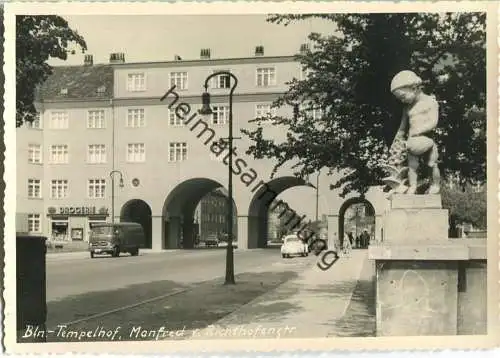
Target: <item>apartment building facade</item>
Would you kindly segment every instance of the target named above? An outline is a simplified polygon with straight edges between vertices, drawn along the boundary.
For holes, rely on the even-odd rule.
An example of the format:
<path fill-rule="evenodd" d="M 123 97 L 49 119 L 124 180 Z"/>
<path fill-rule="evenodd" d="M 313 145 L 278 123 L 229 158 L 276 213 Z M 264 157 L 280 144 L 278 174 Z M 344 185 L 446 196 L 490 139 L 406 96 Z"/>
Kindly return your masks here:
<path fill-rule="evenodd" d="M 113 112 L 112 107 L 113 85 L 113 68 L 108 65 L 84 65 L 76 67 L 64 67 L 56 68 L 54 73 L 41 90 L 37 104 L 40 116 L 32 123 L 28 123 L 17 129 L 17 199 L 16 206 L 18 231 L 26 231 L 32 234 L 39 234 L 63 240 L 85 240 L 92 223 L 108 221 L 110 204 L 105 191 L 106 182 L 104 173 L 111 168 L 109 149 L 113 143 L 109 128 Z"/>
<path fill-rule="evenodd" d="M 148 236 L 147 246 L 155 249 L 178 248 L 181 236 L 185 247 L 193 230 L 195 210 L 201 198 L 217 188 L 227 186 L 227 169 L 222 156 L 216 156 L 199 137 L 175 113 L 175 95 L 159 100 L 171 89 L 177 96 L 177 106 L 180 102 L 190 105 L 193 117 L 199 108 L 206 78 L 217 71 L 229 71 L 239 79 L 233 98 L 233 131 L 238 155 L 243 155 L 251 143 L 240 138 L 240 130 L 256 128 L 253 119 L 270 114 L 288 116 L 292 114 L 292 107 L 272 108 L 272 103 L 288 89 L 288 81 L 302 76 L 301 66 L 293 56 L 267 57 L 259 45 L 252 56 L 245 58 L 211 59 L 209 50 L 202 49 L 200 59 L 139 63 L 126 63 L 124 53 L 111 54 L 108 64 L 93 64 L 92 55 L 86 55 L 83 66 L 58 67 L 40 90 L 38 105 L 40 113 L 40 122 L 18 128 L 17 140 L 17 211 L 18 228 L 26 227 L 30 233 L 85 241 L 93 223 L 113 220 L 136 221 L 142 224 Z M 258 202 L 248 185 L 234 179 L 234 196 L 238 243 L 240 247 L 256 247 L 256 241 L 249 244 L 251 234 L 267 213 L 266 205 Z M 229 115 L 228 91 L 234 83 L 226 76 L 217 76 L 209 82 L 213 114 L 203 118 L 218 138 L 227 138 Z M 265 180 L 269 179 L 273 165 L 269 160 L 252 162 L 252 170 Z M 283 167 L 285 180 L 273 186 L 280 192 L 300 183 Z M 287 134 L 282 127 L 263 124 L 266 134 L 279 140 Z M 324 192 L 325 201 L 338 203 L 331 206 L 334 217 L 341 204 L 337 194 Z M 260 231 L 259 236 L 268 236 Z"/>

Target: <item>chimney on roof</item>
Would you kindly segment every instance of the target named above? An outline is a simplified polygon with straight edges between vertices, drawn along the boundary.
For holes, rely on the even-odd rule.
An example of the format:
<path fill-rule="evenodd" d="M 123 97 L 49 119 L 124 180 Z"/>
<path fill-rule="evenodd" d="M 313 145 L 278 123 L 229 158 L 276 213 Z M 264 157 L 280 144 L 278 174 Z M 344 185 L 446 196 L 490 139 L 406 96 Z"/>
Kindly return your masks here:
<path fill-rule="evenodd" d="M 93 64 L 93 55 L 89 54 L 88 54 L 84 56 L 84 65 L 87 66 L 92 66 Z"/>
<path fill-rule="evenodd" d="M 305 43 L 303 44 L 301 44 L 300 49 L 300 54 L 305 54 L 309 49 L 309 44 Z"/>
<path fill-rule="evenodd" d="M 179 61 L 183 59 L 179 56 L 179 55 L 175 55 L 174 58 L 175 61 Z"/>
<path fill-rule="evenodd" d="M 264 56 L 264 46 L 256 46 L 255 49 L 255 56 Z"/>
<path fill-rule="evenodd" d="M 125 54 L 123 53 L 111 53 L 109 63 L 112 64 L 125 63 Z"/>
<path fill-rule="evenodd" d="M 201 49 L 200 54 L 200 59 L 207 60 L 205 59 L 210 59 L 211 55 L 211 50 L 208 48 L 204 48 L 206 49 Z"/>

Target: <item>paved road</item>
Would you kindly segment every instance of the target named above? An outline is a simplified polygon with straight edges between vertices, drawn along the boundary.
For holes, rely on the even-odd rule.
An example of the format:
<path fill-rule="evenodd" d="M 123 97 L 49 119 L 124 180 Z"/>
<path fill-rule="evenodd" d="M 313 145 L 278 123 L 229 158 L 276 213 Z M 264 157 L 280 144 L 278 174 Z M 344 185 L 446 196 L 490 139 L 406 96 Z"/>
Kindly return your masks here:
<path fill-rule="evenodd" d="M 87 253 L 52 254 L 47 256 L 47 302 L 57 301 L 67 298 L 93 292 L 113 291 L 130 286 L 168 280 L 188 284 L 211 279 L 224 275 L 226 250 L 222 249 L 204 250 L 181 250 L 156 253 L 145 252 L 136 257 L 132 257 L 125 254 L 117 259 L 105 256 L 91 259 Z M 298 258 L 282 260 L 279 249 L 258 249 L 245 251 L 235 251 L 235 274 L 251 271 L 265 271 L 270 268 L 286 264 L 288 269 L 299 270 L 312 263 L 316 258 L 312 255 L 306 258 Z"/>

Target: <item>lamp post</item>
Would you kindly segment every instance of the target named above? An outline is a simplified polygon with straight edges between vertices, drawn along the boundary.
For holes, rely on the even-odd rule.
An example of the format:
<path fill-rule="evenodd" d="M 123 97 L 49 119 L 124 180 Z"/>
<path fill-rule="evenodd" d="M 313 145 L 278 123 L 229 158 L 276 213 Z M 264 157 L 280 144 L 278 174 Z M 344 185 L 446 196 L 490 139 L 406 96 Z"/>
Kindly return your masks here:
<path fill-rule="evenodd" d="M 315 216 L 316 224 L 318 221 L 319 203 L 319 177 L 321 172 L 319 171 L 317 175 L 316 182 L 316 201 Z"/>
<path fill-rule="evenodd" d="M 115 205 L 114 204 L 115 199 L 114 186 L 115 188 L 114 181 L 114 176 L 115 174 L 119 174 L 120 175 L 120 179 L 119 184 L 120 188 L 122 188 L 124 187 L 123 176 L 122 172 L 118 170 L 112 170 L 109 175 L 112 181 L 112 189 L 111 187 L 112 192 L 111 196 L 112 202 L 111 207 L 112 223 L 116 222 L 115 221 L 114 209 Z"/>
<path fill-rule="evenodd" d="M 213 113 L 210 107 L 210 96 L 208 89 L 209 81 L 216 76 L 227 76 L 233 79 L 233 83 L 229 93 L 229 132 L 227 140 L 229 148 L 228 165 L 228 196 L 227 200 L 228 218 L 228 232 L 226 256 L 226 263 L 225 284 L 235 284 L 234 271 L 234 259 L 232 242 L 233 240 L 233 202 L 232 171 L 233 153 L 232 149 L 233 143 L 233 119 L 232 114 L 233 94 L 238 82 L 237 76 L 228 71 L 220 71 L 211 74 L 205 79 L 205 83 L 204 85 L 205 91 L 202 95 L 202 107 L 199 112 L 201 115 L 209 115 Z"/>

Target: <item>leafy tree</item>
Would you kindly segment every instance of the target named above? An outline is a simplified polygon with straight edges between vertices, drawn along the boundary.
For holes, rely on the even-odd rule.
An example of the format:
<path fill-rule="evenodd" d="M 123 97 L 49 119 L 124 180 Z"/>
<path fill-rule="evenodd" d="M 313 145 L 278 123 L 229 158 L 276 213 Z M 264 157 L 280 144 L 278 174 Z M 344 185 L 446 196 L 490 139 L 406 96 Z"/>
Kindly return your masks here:
<path fill-rule="evenodd" d="M 276 107 L 293 105 L 294 118 L 276 117 L 254 119 L 258 125 L 255 129 L 241 130 L 253 142 L 247 153 L 257 158 L 271 158 L 277 160 L 274 172 L 285 163 L 292 162 L 297 176 L 305 177 L 325 167 L 329 169 L 329 174 L 338 173 L 331 188 L 341 188 L 342 197 L 353 191 L 363 194 L 373 185 L 381 185 L 380 178 L 387 176 L 380 167 L 400 123 L 402 108 L 390 92 L 390 81 L 395 74 L 404 69 L 412 69 L 424 79 L 425 92 L 435 94 L 440 104 L 440 121 L 436 140 L 440 150 L 441 170 L 444 176 L 457 173 L 465 180 L 486 180 L 486 34 L 484 13 L 412 13 L 408 14 L 341 14 L 271 15 L 268 21 L 284 25 L 310 17 L 319 17 L 332 21 L 332 35 L 309 34 L 309 38 L 313 46 L 296 55 L 306 74 L 304 79 L 293 79 L 289 84 L 289 90 L 274 103 Z M 286 140 L 278 142 L 265 136 L 263 121 L 283 126 L 287 132 Z M 318 118 L 312 115 L 312 109 L 320 109 L 324 113 Z"/>
<path fill-rule="evenodd" d="M 455 188 L 444 187 L 441 193 L 443 202 L 443 207 L 449 210 L 450 223 L 453 228 L 458 224 L 463 223 L 469 223 L 480 229 L 486 229 L 487 225 L 487 201 L 486 190 L 475 191 L 471 186 L 468 185 L 462 188 L 454 187 Z"/>
<path fill-rule="evenodd" d="M 75 44 L 84 52 L 87 48 L 84 39 L 75 31 L 70 29 L 66 20 L 58 16 L 16 16 L 16 23 L 16 127 L 20 126 L 26 121 L 32 122 L 35 118 L 36 112 L 34 105 L 36 90 L 52 73 L 52 67 L 45 62 L 51 57 L 66 60 L 69 53 L 74 54 L 76 50 L 70 50 L 71 44 Z"/>

